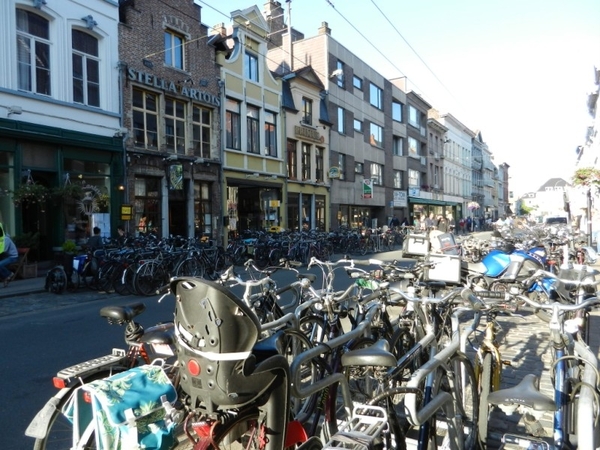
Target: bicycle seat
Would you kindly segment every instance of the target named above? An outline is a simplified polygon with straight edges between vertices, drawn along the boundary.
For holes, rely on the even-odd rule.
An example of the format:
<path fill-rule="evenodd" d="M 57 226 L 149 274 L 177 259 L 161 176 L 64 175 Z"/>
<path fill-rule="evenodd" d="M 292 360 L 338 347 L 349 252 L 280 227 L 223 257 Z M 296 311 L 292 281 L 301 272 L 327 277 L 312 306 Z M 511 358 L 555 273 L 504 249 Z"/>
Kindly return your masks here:
<path fill-rule="evenodd" d="M 289 372 L 289 364 L 283 355 L 276 354 L 258 362 L 256 356 L 251 354 L 260 334 L 261 326 L 256 314 L 239 298 L 230 290 L 220 284 L 200 278 L 182 277 L 172 279 L 170 287 L 176 298 L 175 322 L 176 350 L 181 369 L 181 387 L 191 398 L 192 409 L 203 403 L 211 414 L 219 407 L 238 407 L 248 404 L 275 387 L 274 381 L 280 374 Z"/>
<path fill-rule="evenodd" d="M 341 360 L 343 366 L 376 366 L 395 367 L 397 364 L 397 359 L 389 350 L 389 343 L 387 340 L 381 339 L 371 346 L 364 348 L 349 351 L 343 355 Z"/>
<path fill-rule="evenodd" d="M 135 317 L 142 313 L 145 309 L 145 304 L 140 302 L 128 305 L 120 306 L 106 306 L 100 310 L 100 315 L 106 318 L 110 321 L 115 321 L 120 324 L 125 322 L 130 321 Z"/>
<path fill-rule="evenodd" d="M 538 388 L 539 384 L 539 378 L 532 374 L 527 374 L 519 384 L 511 388 L 503 389 L 490 393 L 488 397 L 488 403 L 497 405 L 508 404 L 513 404 L 526 406 L 538 411 L 555 411 L 556 407 L 554 400 L 541 393 Z"/>

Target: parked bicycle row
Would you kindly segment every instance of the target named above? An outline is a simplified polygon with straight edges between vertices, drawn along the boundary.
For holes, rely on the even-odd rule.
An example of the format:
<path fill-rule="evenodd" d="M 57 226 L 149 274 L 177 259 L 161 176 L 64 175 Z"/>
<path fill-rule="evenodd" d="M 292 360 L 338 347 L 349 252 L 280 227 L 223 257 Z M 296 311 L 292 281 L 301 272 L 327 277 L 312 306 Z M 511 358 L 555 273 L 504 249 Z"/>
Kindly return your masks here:
<path fill-rule="evenodd" d="M 333 262 L 311 257 L 307 268 L 318 267 L 319 275 L 301 272 L 297 263 L 285 258 L 277 266 L 262 268 L 248 260 L 243 267 L 230 266 L 212 280 L 191 276 L 172 277 L 168 289 L 175 299 L 174 321 L 144 330 L 135 320 L 145 307 L 142 303 L 121 307 L 105 307 L 100 313 L 110 322 L 125 325 L 127 349 L 59 371 L 54 382 L 60 390 L 31 423 L 26 434 L 36 438 L 35 448 L 136 448 L 248 448 L 271 449 L 296 448 L 467 449 L 488 448 L 488 416 L 494 407 L 523 414 L 527 427 L 516 434 L 505 434 L 503 445 L 519 444 L 523 448 L 596 448 L 599 384 L 596 358 L 586 345 L 589 332 L 587 313 L 600 302 L 595 296 L 599 273 L 587 266 L 563 262 L 554 273 L 523 257 L 510 259 L 509 265 L 492 273 L 485 265 L 485 258 L 503 250 L 493 248 L 478 263 L 462 260 L 460 254 L 444 254 L 444 238 L 432 233 L 407 235 L 406 254 L 426 248 L 425 254 L 400 262 L 341 258 Z M 497 315 L 512 314 L 526 306 L 548 321 L 556 396 L 548 397 L 539 391 L 536 374 L 526 376 L 516 388 L 500 389 L 503 362 L 496 339 Z M 541 436 L 540 415 L 549 411 L 555 416 L 551 437 Z M 293 271 L 298 281 L 279 287 L 272 274 L 276 271 Z M 343 279 L 343 289 L 333 284 Z M 135 390 L 136 385 L 153 387 Z"/>

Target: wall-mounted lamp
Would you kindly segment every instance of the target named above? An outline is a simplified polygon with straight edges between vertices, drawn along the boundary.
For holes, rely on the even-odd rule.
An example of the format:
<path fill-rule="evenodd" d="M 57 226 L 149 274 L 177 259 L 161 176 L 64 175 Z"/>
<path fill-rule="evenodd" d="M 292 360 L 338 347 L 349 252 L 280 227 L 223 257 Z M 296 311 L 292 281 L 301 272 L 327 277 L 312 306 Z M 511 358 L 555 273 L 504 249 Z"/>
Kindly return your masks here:
<path fill-rule="evenodd" d="M 275 180 L 279 177 L 277 175 L 273 174 L 272 175 L 266 176 L 265 179 L 270 180 Z"/>
<path fill-rule="evenodd" d="M 124 191 L 125 189 L 124 185 L 120 185 L 116 188 L 120 191 Z"/>
<path fill-rule="evenodd" d="M 21 115 L 23 111 L 21 106 L 18 106 L 14 105 L 16 106 L 11 106 L 7 107 L 8 112 L 7 113 L 7 117 L 8 117 L 13 114 L 17 115 Z"/>
<path fill-rule="evenodd" d="M 170 155 L 166 157 L 163 159 L 166 161 L 177 161 L 178 159 L 178 155 Z"/>
<path fill-rule="evenodd" d="M 260 174 L 255 172 L 255 173 L 250 174 L 246 174 L 245 177 L 248 178 L 257 178 L 261 175 Z"/>

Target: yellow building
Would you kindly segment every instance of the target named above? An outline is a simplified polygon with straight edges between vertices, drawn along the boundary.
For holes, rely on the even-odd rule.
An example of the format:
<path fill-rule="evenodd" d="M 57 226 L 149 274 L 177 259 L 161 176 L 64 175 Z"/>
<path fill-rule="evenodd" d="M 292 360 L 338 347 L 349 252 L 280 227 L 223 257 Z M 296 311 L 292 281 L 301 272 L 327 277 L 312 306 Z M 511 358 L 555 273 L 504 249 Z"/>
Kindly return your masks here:
<path fill-rule="evenodd" d="M 282 146 L 283 134 L 281 111 L 281 80 L 275 78 L 269 70 L 266 63 L 268 26 L 257 6 L 232 12 L 232 25 L 228 28 L 221 26 L 217 34 L 211 37 L 209 41 L 217 50 L 216 62 L 221 66 L 222 108 L 222 197 L 227 233 L 230 237 L 238 235 L 246 230 L 260 230 L 287 226 L 284 213 L 285 185 L 285 150 Z"/>

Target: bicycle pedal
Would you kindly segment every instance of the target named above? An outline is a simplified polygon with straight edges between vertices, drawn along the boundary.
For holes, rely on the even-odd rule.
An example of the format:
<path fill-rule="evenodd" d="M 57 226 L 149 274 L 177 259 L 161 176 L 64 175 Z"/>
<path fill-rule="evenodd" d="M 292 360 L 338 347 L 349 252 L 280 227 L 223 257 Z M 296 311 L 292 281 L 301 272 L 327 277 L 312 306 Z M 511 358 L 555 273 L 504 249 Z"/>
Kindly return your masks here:
<path fill-rule="evenodd" d="M 515 445 L 521 448 L 528 450 L 550 450 L 550 447 L 548 443 L 540 439 L 538 439 L 528 436 L 522 436 L 511 434 L 504 434 L 502 438 L 502 443 L 504 444 Z"/>

